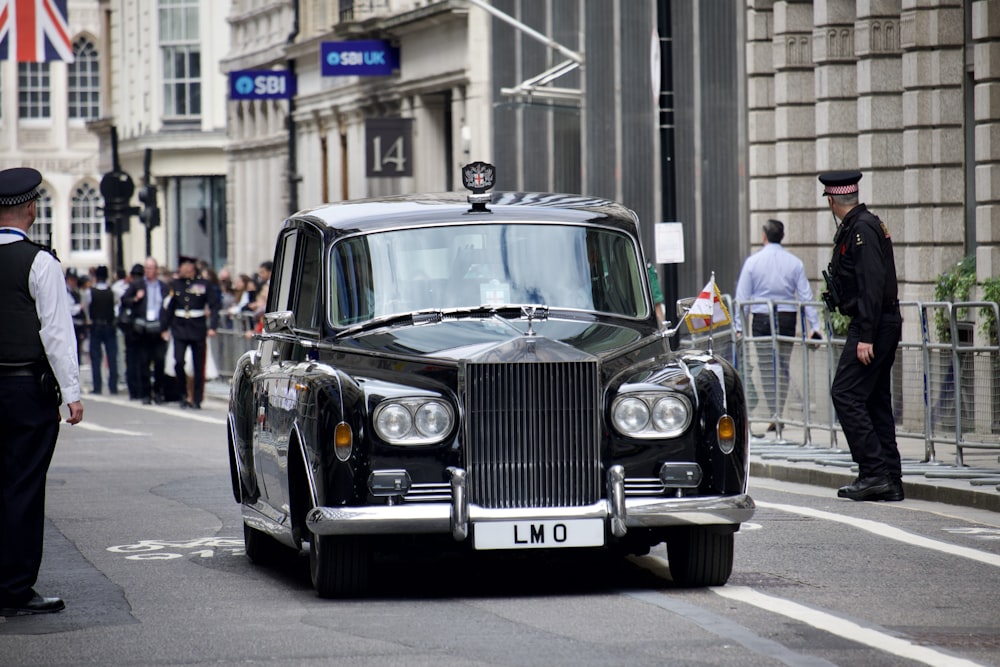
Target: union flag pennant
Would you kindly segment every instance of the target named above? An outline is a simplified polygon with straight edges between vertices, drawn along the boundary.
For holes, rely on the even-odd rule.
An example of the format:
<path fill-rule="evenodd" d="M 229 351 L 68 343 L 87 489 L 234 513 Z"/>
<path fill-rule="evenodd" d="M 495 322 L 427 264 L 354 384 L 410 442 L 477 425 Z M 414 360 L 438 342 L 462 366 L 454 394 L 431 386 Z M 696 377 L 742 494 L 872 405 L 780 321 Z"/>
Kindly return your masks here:
<path fill-rule="evenodd" d="M 59 61 L 73 62 L 74 58 L 70 30 L 68 25 L 67 0 L 0 0 L 0 61 L 12 58 L 18 62 L 36 62 Z"/>
<path fill-rule="evenodd" d="M 715 282 L 714 273 L 711 278 L 692 305 L 685 317 L 686 322 L 691 333 L 700 333 L 731 323 L 731 318 L 722 300 L 720 292 Z"/>

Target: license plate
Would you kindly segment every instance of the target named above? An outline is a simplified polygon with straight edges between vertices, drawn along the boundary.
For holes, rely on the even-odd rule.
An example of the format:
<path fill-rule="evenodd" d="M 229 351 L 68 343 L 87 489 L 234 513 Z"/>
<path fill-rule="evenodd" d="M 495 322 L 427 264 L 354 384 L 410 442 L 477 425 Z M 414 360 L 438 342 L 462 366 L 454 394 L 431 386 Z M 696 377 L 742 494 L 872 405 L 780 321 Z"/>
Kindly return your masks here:
<path fill-rule="evenodd" d="M 605 542 L 605 528 L 603 519 L 568 519 L 564 520 L 482 522 L 474 524 L 474 546 L 478 550 L 583 547 L 596 547 L 603 546 Z"/>

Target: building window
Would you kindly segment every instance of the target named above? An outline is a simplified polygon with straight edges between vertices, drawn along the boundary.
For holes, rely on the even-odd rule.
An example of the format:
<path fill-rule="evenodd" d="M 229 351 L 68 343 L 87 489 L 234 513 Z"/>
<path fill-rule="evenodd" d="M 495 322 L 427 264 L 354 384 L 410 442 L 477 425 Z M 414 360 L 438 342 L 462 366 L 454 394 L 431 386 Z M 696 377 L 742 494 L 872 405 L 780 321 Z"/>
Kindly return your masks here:
<path fill-rule="evenodd" d="M 74 62 L 68 65 L 68 90 L 69 118 L 74 119 L 95 119 L 99 117 L 100 87 L 98 53 L 93 43 L 85 37 L 81 37 L 74 44 Z"/>
<path fill-rule="evenodd" d="M 100 251 L 102 244 L 103 221 L 96 211 L 101 202 L 101 197 L 94 187 L 89 184 L 84 184 L 77 188 L 72 198 L 71 221 L 71 251 Z"/>
<path fill-rule="evenodd" d="M 50 98 L 50 70 L 48 62 L 20 62 L 18 66 L 18 86 L 19 118 L 24 119 L 47 119 L 51 117 Z"/>
<path fill-rule="evenodd" d="M 39 197 L 36 203 L 36 217 L 34 222 L 28 230 L 28 236 L 34 242 L 43 245 L 50 246 L 52 243 L 52 199 L 46 188 L 39 188 Z"/>
<path fill-rule="evenodd" d="M 159 0 L 159 34 L 162 57 L 164 94 L 164 115 L 178 117 L 200 116 L 201 107 L 200 57 L 198 0 Z"/>

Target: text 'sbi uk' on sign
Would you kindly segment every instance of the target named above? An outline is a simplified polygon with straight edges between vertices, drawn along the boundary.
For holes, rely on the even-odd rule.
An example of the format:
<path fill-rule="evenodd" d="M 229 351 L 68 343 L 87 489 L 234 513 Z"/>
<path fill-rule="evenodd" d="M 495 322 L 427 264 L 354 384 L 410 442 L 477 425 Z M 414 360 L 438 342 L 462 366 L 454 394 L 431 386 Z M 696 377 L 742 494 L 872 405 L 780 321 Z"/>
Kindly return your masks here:
<path fill-rule="evenodd" d="M 283 70 L 245 70 L 229 72 L 229 96 L 231 100 L 291 99 L 295 94 L 295 80 L 291 72 Z"/>
<path fill-rule="evenodd" d="M 399 49 L 384 40 L 358 40 L 360 41 L 322 42 L 320 51 L 322 76 L 389 76 L 399 67 Z"/>

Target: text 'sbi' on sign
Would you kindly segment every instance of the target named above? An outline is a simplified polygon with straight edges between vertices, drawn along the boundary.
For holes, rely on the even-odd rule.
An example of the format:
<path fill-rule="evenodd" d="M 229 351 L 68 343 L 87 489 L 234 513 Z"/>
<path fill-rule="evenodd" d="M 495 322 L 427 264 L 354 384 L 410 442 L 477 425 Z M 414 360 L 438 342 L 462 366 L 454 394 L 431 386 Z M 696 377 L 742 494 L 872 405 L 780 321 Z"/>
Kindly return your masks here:
<path fill-rule="evenodd" d="M 388 76 L 399 68 L 399 49 L 382 40 L 362 40 L 360 41 L 328 42 L 321 43 L 321 76 Z"/>
<path fill-rule="evenodd" d="M 291 99 L 295 94 L 295 80 L 290 71 L 280 70 L 245 70 L 229 72 L 229 96 L 231 100 Z"/>
<path fill-rule="evenodd" d="M 398 118 L 375 118 L 366 120 L 365 126 L 366 136 L 366 177 L 412 177 L 412 119 Z"/>

